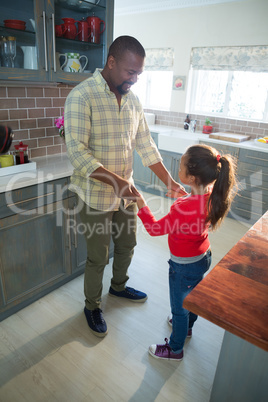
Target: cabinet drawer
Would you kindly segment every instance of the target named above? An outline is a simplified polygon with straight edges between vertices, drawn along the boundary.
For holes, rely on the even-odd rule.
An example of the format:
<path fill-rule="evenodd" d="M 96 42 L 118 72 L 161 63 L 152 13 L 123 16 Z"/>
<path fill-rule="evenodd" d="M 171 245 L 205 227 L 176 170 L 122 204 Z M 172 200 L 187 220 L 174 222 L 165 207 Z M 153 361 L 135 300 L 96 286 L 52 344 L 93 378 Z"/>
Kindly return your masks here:
<path fill-rule="evenodd" d="M 19 189 L 0 194 L 0 218 L 1 218 L 24 212 L 28 210 L 32 210 L 54 202 L 62 200 L 68 198 L 68 191 L 69 177 L 56 180 L 42 183 L 35 185 Z"/>
<path fill-rule="evenodd" d="M 200 141 L 200 144 L 202 144 L 214 147 L 221 155 L 225 154 L 229 154 L 235 157 L 238 157 L 240 149 L 237 147 L 236 147 L 229 145 L 213 143 L 212 142 Z"/>

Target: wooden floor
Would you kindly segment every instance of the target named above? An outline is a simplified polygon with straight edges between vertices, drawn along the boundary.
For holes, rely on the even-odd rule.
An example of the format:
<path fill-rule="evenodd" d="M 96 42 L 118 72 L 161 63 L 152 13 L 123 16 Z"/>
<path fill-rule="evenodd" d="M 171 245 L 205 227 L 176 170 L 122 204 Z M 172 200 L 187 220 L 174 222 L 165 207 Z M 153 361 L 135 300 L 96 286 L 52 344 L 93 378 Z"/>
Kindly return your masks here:
<path fill-rule="evenodd" d="M 104 339 L 97 338 L 89 331 L 83 312 L 84 303 L 83 286 L 83 275 L 77 278 L 3 321 L 0 325 L 0 349 L 1 353 L 0 374 L 0 402 L 69 401 L 73 402 L 86 401 L 102 402 L 115 401 L 148 402 L 153 401 L 208 402 L 223 336 L 222 329 L 199 317 L 195 325 L 192 338 L 186 342 L 184 350 L 184 360 L 180 362 L 168 362 L 155 359 L 148 354 L 148 346 L 153 343 L 162 343 L 171 332 L 166 320 L 169 311 L 168 276 L 168 257 L 167 237 L 153 238 L 143 231 L 139 220 L 138 242 L 132 264 L 129 270 L 130 278 L 128 285 L 135 287 L 148 293 L 148 300 L 143 304 L 133 303 L 111 297 L 107 295 L 110 284 L 112 260 L 105 271 L 102 307 L 107 324 L 109 333 Z M 248 230 L 248 226 L 227 218 L 220 230 L 210 235 L 212 246 L 213 267 L 242 236 Z M 149 204 L 159 217 L 169 209 L 169 201 L 147 195 Z"/>

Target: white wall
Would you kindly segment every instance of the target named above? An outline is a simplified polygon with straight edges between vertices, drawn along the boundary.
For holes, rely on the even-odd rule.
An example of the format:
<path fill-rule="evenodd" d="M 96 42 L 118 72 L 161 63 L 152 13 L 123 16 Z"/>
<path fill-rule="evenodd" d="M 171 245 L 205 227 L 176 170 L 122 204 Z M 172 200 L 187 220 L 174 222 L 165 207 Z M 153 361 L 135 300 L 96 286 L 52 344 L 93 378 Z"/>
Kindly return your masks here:
<path fill-rule="evenodd" d="M 214 46 L 259 45 L 268 45 L 268 0 L 246 0 L 248 1 L 221 4 L 192 8 L 186 8 L 161 12 L 157 12 L 119 16 L 115 16 L 114 27 L 114 38 L 123 35 L 130 35 L 136 37 L 142 44 L 146 48 L 169 47 L 173 47 L 175 52 L 174 67 L 174 75 L 181 75 L 186 76 L 186 91 L 172 91 L 171 111 L 180 112 L 185 112 L 186 92 L 187 88 L 191 47 Z"/>

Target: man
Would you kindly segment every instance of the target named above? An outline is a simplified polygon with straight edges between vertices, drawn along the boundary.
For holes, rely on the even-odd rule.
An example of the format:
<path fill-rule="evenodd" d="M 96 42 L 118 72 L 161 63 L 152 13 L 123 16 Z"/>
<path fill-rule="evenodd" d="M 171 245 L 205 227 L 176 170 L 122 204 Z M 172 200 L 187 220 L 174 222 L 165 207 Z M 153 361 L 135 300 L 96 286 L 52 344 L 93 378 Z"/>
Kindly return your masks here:
<path fill-rule="evenodd" d="M 151 137 L 140 102 L 130 90 L 143 70 L 145 58 L 145 50 L 135 38 L 128 36 L 121 36 L 116 39 L 110 47 L 105 67 L 102 71 L 96 70 L 92 77 L 87 79 L 75 87 L 67 97 L 65 105 L 65 133 L 68 156 L 74 167 L 70 189 L 76 193 L 81 207 L 80 216 L 87 229 L 86 238 L 88 255 L 85 269 L 84 288 L 86 298 L 84 311 L 89 327 L 96 336 L 102 337 L 107 334 L 107 327 L 102 314 L 101 305 L 102 284 L 104 269 L 109 259 L 108 255 L 111 235 L 114 245 L 113 275 L 109 292 L 111 296 L 126 298 L 134 302 L 144 302 L 147 298 L 147 294 L 126 286 L 128 278 L 127 271 L 131 261 L 136 243 L 136 206 L 134 202 L 137 194 L 132 177 L 133 152 L 135 148 L 142 159 L 144 165 L 149 167 L 165 184 L 170 192 L 184 192 L 180 185 L 174 181 L 162 163 L 162 159 Z"/>

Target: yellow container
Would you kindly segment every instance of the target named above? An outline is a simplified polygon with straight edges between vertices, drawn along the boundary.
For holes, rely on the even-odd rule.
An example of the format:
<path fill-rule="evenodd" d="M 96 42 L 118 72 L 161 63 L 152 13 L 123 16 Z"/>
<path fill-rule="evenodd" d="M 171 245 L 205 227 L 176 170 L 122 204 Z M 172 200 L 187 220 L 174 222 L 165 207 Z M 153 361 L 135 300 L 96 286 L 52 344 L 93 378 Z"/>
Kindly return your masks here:
<path fill-rule="evenodd" d="M 14 165 L 14 159 L 13 155 L 0 155 L 0 167 L 2 168 L 12 166 Z"/>

